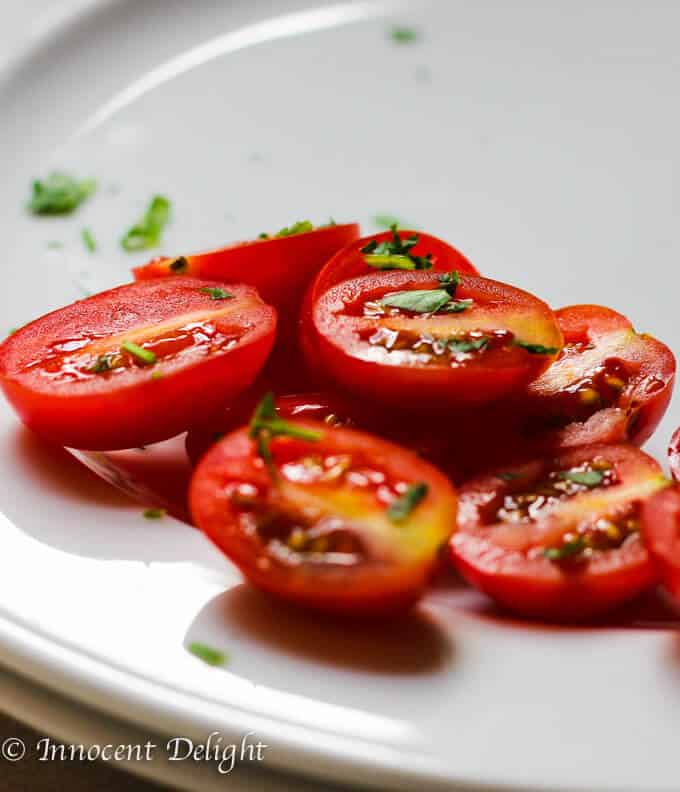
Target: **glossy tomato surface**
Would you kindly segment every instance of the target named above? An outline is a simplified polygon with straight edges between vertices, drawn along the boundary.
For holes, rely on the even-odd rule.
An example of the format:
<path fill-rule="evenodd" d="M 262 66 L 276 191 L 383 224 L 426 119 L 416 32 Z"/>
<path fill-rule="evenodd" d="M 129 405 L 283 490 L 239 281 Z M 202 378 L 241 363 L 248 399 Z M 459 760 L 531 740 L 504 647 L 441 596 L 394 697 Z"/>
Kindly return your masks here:
<path fill-rule="evenodd" d="M 224 405 L 252 383 L 272 348 L 276 325 L 276 310 L 264 304 L 253 287 L 179 277 L 129 284 L 93 296 L 46 315 L 15 332 L 0 347 L 0 383 L 7 398 L 27 426 L 53 443 L 78 448 L 106 450 L 134 447 L 166 439 L 188 428 L 198 417 L 219 413 Z"/>
<path fill-rule="evenodd" d="M 642 530 L 645 544 L 657 568 L 661 582 L 680 606 L 680 491 L 676 485 L 667 488 L 644 503 L 642 511 Z"/>
<path fill-rule="evenodd" d="M 195 522 L 236 565 L 254 585 L 281 598 L 318 610 L 362 616 L 388 613 L 411 606 L 422 592 L 438 562 L 439 553 L 455 526 L 457 504 L 454 489 L 439 471 L 406 450 L 368 434 L 345 428 L 331 428 L 320 422 L 296 420 L 290 422 L 297 432 L 313 434 L 314 440 L 279 435 L 270 439 L 271 465 L 265 464 L 258 445 L 245 428 L 228 435 L 208 451 L 194 473 L 190 489 L 190 507 Z M 407 500 L 409 509 L 401 508 Z"/>
<path fill-rule="evenodd" d="M 459 530 L 451 540 L 452 559 L 464 578 L 505 607 L 522 615 L 560 621 L 584 621 L 630 599 L 655 583 L 656 573 L 640 537 L 641 508 L 646 500 L 669 485 L 659 466 L 652 458 L 630 444 L 586 446 L 479 476 L 460 489 Z"/>
<path fill-rule="evenodd" d="M 615 442 L 628 441 L 640 446 L 650 437 L 667 409 L 674 386 L 676 366 L 675 356 L 667 346 L 649 335 L 637 333 L 627 318 L 608 308 L 592 305 L 576 305 L 557 310 L 556 315 L 565 340 L 565 345 L 559 357 L 544 374 L 530 385 L 524 402 L 518 406 L 517 413 L 523 415 L 523 436 L 529 440 L 543 434 L 550 445 L 564 447 L 596 442 Z"/>
<path fill-rule="evenodd" d="M 310 328 L 311 343 L 305 347 L 309 365 L 319 368 L 340 387 L 371 400 L 403 408 L 428 410 L 484 404 L 523 388 L 546 369 L 562 347 L 562 336 L 550 307 L 532 295 L 508 285 L 475 276 L 460 275 L 455 294 L 447 304 L 443 279 L 452 276 L 424 271 L 390 271 L 355 278 L 332 287 L 315 301 Z M 416 297 L 419 303 L 414 309 L 397 306 Z"/>

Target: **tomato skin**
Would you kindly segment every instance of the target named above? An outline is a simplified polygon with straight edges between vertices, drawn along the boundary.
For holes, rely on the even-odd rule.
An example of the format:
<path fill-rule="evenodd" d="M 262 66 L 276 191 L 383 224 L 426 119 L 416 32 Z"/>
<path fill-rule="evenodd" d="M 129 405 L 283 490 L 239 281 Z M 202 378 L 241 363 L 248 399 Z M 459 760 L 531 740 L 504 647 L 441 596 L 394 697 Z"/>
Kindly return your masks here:
<path fill-rule="evenodd" d="M 383 242 L 392 239 L 392 231 L 386 231 L 354 240 L 335 253 L 319 272 L 309 286 L 303 302 L 300 319 L 300 341 L 306 361 L 314 360 L 313 334 L 310 330 L 313 306 L 317 299 L 333 286 L 345 281 L 377 271 L 367 265 L 361 250 L 370 242 Z M 419 240 L 412 250 L 413 255 L 420 256 L 432 255 L 432 267 L 430 272 L 444 272 L 457 271 L 462 274 L 479 275 L 477 269 L 461 252 L 442 240 L 429 234 L 418 231 L 406 230 L 397 230 L 399 237 L 404 240 L 417 233 Z M 324 378 L 311 366 L 317 383 L 324 383 Z"/>
<path fill-rule="evenodd" d="M 345 316 L 346 306 L 360 302 L 367 295 L 395 292 L 407 288 L 429 289 L 439 287 L 438 277 L 427 271 L 388 271 L 349 280 L 331 288 L 314 302 L 311 324 L 305 327 L 311 338 L 304 346 L 305 353 L 311 355 L 307 365 L 319 368 L 341 388 L 373 401 L 407 409 L 419 404 L 427 404 L 428 409 L 450 410 L 452 406 L 471 406 L 490 402 L 522 388 L 546 369 L 556 355 L 531 354 L 517 347 L 508 350 L 500 360 L 457 367 L 441 365 L 392 364 L 387 357 L 377 360 L 368 343 L 360 340 L 355 317 Z M 546 304 L 524 291 L 488 279 L 463 275 L 456 293 L 458 299 L 472 298 L 483 314 L 486 305 L 502 327 L 503 318 L 512 315 L 521 316 L 524 325 L 530 325 L 547 347 L 561 348 L 562 337 L 552 312 Z"/>
<path fill-rule="evenodd" d="M 349 566 L 299 561 L 285 562 L 270 553 L 256 531 L 244 530 L 238 519 L 238 512 L 226 493 L 229 484 L 244 483 L 255 486 L 273 503 L 282 497 L 259 457 L 246 428 L 229 434 L 207 452 L 194 473 L 189 492 L 190 509 L 196 523 L 255 586 L 276 597 L 314 610 L 363 618 L 388 615 L 411 607 L 419 598 L 439 563 L 438 549 L 454 529 L 457 505 L 455 491 L 441 473 L 409 452 L 363 432 L 347 429 L 330 429 L 320 422 L 296 420 L 294 425 L 324 433 L 319 444 L 289 438 L 274 438 L 271 450 L 277 446 L 290 455 L 320 452 L 340 455 L 348 454 L 370 463 L 371 468 L 386 471 L 397 479 L 428 482 L 429 492 L 417 508 L 422 516 L 423 533 L 431 532 L 425 547 L 400 560 L 398 555 L 378 562 L 374 559 Z M 405 526 L 394 526 L 394 546 L 403 541 Z"/>
<path fill-rule="evenodd" d="M 484 510 L 499 502 L 518 485 L 492 474 L 478 476 L 459 489 L 460 506 L 458 531 L 450 542 L 451 558 L 458 571 L 475 587 L 486 593 L 502 606 L 518 614 L 538 619 L 570 622 L 586 620 L 603 613 L 633 598 L 656 583 L 657 575 L 648 553 L 639 534 L 630 535 L 620 547 L 599 551 L 592 558 L 574 566 L 564 566 L 545 557 L 535 539 L 550 523 L 523 524 L 511 529 L 507 523 L 489 521 L 484 515 Z M 608 460 L 620 476 L 622 483 L 638 482 L 645 497 L 651 497 L 667 485 L 657 462 L 633 446 L 621 444 L 616 446 L 597 445 L 565 451 L 551 461 L 539 460 L 503 469 L 503 473 L 518 473 L 535 481 L 552 462 L 560 469 L 566 469 L 597 457 Z M 515 547 L 506 539 L 517 530 Z"/>
<path fill-rule="evenodd" d="M 645 543 L 657 569 L 662 584 L 673 597 L 677 604 L 680 604 L 680 491 L 676 485 L 664 490 L 644 503 L 642 510 L 642 531 Z"/>
<path fill-rule="evenodd" d="M 217 303 L 200 290 L 212 286 L 220 288 L 226 285 L 181 277 L 125 285 L 93 296 L 53 312 L 16 331 L 0 347 L 0 383 L 7 398 L 26 425 L 51 443 L 90 450 L 112 450 L 140 446 L 166 439 L 187 429 L 196 419 L 197 412 L 204 416 L 220 413 L 226 403 L 251 384 L 271 351 L 276 327 L 276 311 L 263 303 L 254 288 L 238 284 L 226 286 L 234 299 Z M 228 324 L 243 331 L 233 348 L 206 356 L 193 347 L 182 357 L 161 358 L 154 367 L 132 367 L 113 378 L 91 375 L 82 381 L 54 382 L 26 364 L 43 357 L 59 339 L 79 338 L 98 343 L 184 316 L 215 315 L 218 323 L 225 305 L 229 308 Z M 154 380 L 152 370 L 159 370 L 162 376 Z"/>

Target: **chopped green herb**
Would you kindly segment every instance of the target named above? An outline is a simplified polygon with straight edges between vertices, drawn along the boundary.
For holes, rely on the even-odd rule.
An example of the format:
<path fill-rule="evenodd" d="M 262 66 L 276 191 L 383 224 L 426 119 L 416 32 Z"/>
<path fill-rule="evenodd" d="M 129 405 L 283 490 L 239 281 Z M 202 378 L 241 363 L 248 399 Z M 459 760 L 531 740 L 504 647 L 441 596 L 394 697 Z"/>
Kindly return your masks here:
<path fill-rule="evenodd" d="M 83 228 L 81 232 L 81 237 L 86 248 L 90 253 L 94 253 L 97 249 L 97 245 L 91 230 L 87 228 Z"/>
<path fill-rule="evenodd" d="M 501 472 L 496 474 L 496 478 L 498 478 L 504 481 L 511 481 L 520 478 L 522 478 L 522 474 L 511 472 Z"/>
<path fill-rule="evenodd" d="M 376 226 L 384 228 L 389 230 L 393 227 L 404 227 L 404 223 L 395 216 L 378 214 L 372 218 L 373 222 Z"/>
<path fill-rule="evenodd" d="M 443 312 L 452 313 L 459 313 L 464 311 L 468 309 L 474 302 L 470 299 L 466 299 L 464 300 L 452 301 L 445 305 L 442 309 Z"/>
<path fill-rule="evenodd" d="M 398 292 L 384 297 L 379 301 L 381 305 L 393 307 L 418 313 L 435 313 L 451 302 L 451 298 L 448 292 L 443 289 L 430 289 L 428 290 L 413 290 Z"/>
<path fill-rule="evenodd" d="M 519 341 L 521 340 L 515 340 L 514 345 L 523 349 L 524 349 L 531 354 L 544 355 L 554 355 L 559 351 L 558 348 L 552 347 L 547 347 L 539 344 L 535 344 Z"/>
<path fill-rule="evenodd" d="M 187 647 L 189 652 L 207 664 L 213 666 L 224 666 L 227 661 L 227 656 L 222 652 L 199 642 L 193 642 Z"/>
<path fill-rule="evenodd" d="M 544 557 L 552 561 L 562 561 L 574 557 L 583 551 L 586 546 L 583 537 L 577 537 L 577 538 L 558 547 L 546 548 L 543 552 Z"/>
<path fill-rule="evenodd" d="M 451 272 L 443 273 L 437 277 L 442 287 L 449 293 L 451 297 L 455 297 L 456 291 L 460 283 L 460 274 L 456 271 L 449 271 Z"/>
<path fill-rule="evenodd" d="M 447 343 L 448 348 L 452 354 L 465 354 L 483 350 L 489 343 L 489 338 L 469 339 L 451 338 Z"/>
<path fill-rule="evenodd" d="M 163 518 L 166 514 L 166 510 L 161 508 L 147 508 L 143 513 L 144 518 L 151 520 Z M 144 448 L 139 450 L 145 450 Z"/>
<path fill-rule="evenodd" d="M 410 252 L 419 242 L 419 234 L 414 234 L 403 240 L 398 233 L 396 224 L 391 224 L 390 229 L 393 238 L 379 242 L 374 239 L 368 242 L 361 250 L 367 264 L 373 268 L 385 270 L 390 269 L 396 269 L 415 270 L 428 269 L 432 267 L 431 254 L 429 253 L 424 256 L 417 256 Z"/>
<path fill-rule="evenodd" d="M 132 226 L 121 239 L 121 246 L 128 252 L 140 251 L 155 247 L 161 242 L 162 233 L 170 218 L 171 203 L 165 196 L 155 195 L 152 199 L 144 215 L 139 222 Z"/>
<path fill-rule="evenodd" d="M 89 371 L 98 374 L 104 373 L 110 371 L 114 368 L 113 363 L 113 355 L 100 355 L 94 364 L 90 367 Z"/>
<path fill-rule="evenodd" d="M 404 494 L 391 502 L 387 510 L 388 519 L 394 523 L 402 523 L 406 521 L 414 510 L 427 495 L 429 488 L 427 484 L 423 482 L 419 482 L 410 485 Z"/>
<path fill-rule="evenodd" d="M 127 352 L 144 365 L 154 365 L 157 361 L 157 356 L 153 352 L 142 347 L 133 342 L 125 341 L 121 344 L 121 349 Z"/>
<path fill-rule="evenodd" d="M 29 211 L 38 215 L 52 215 L 69 214 L 88 198 L 92 195 L 96 188 L 96 182 L 91 179 L 79 181 L 64 173 L 53 172 L 44 180 L 35 180 L 32 185 L 32 194 L 28 207 Z"/>
<path fill-rule="evenodd" d="M 170 270 L 176 273 L 180 273 L 185 272 L 188 268 L 188 262 L 187 258 L 183 256 L 179 256 L 170 262 L 169 267 Z"/>
<path fill-rule="evenodd" d="M 395 43 L 402 44 L 407 44 L 415 42 L 418 37 L 418 33 L 416 29 L 409 27 L 396 26 L 391 28 L 390 33 L 390 37 Z"/>
<path fill-rule="evenodd" d="M 605 477 L 603 471 L 593 470 L 587 470 L 583 471 L 573 470 L 561 471 L 558 478 L 569 481 L 590 488 L 598 487 L 603 481 Z"/>
<path fill-rule="evenodd" d="M 227 291 L 221 288 L 217 287 L 205 287 L 198 290 L 201 292 L 208 295 L 212 300 L 216 301 L 234 298 L 234 295 Z"/>
<path fill-rule="evenodd" d="M 249 428 L 249 436 L 256 441 L 258 454 L 269 468 L 270 472 L 274 472 L 273 461 L 269 445 L 272 438 L 278 436 L 287 436 L 316 443 L 321 437 L 321 433 L 303 428 L 279 418 L 276 411 L 274 393 L 268 392 L 263 398 L 254 412 Z"/>
<path fill-rule="evenodd" d="M 269 234 L 265 232 L 261 232 L 258 236 L 257 238 L 262 240 L 271 238 Z"/>
<path fill-rule="evenodd" d="M 284 227 L 272 235 L 266 232 L 260 233 L 257 238 L 264 240 L 275 238 L 282 238 L 299 234 L 314 231 L 314 226 L 308 219 L 303 221 L 299 221 L 288 227 Z M 335 225 L 334 220 L 330 224 Z"/>

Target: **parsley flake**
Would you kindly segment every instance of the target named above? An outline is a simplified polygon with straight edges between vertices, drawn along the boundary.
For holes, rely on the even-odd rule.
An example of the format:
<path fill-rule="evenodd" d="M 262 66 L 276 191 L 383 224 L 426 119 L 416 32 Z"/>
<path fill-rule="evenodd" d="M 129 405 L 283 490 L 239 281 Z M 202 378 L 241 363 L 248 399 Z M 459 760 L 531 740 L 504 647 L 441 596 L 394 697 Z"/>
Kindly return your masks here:
<path fill-rule="evenodd" d="M 234 295 L 227 291 L 221 288 L 217 287 L 206 287 L 199 289 L 199 291 L 209 296 L 214 301 L 216 301 L 235 298 Z"/>
<path fill-rule="evenodd" d="M 189 652 L 205 663 L 212 666 L 224 666 L 227 661 L 227 657 L 225 653 L 202 643 L 192 642 L 187 648 Z"/>
<path fill-rule="evenodd" d="M 410 516 L 413 511 L 427 495 L 429 488 L 427 484 L 423 482 L 418 482 L 409 486 L 407 490 L 402 495 L 391 502 L 387 509 L 387 516 L 390 521 L 397 524 L 405 522 Z"/>
<path fill-rule="evenodd" d="M 413 27 L 395 26 L 390 29 L 390 37 L 395 43 L 402 44 L 409 44 L 415 42 L 418 38 L 418 31 Z"/>
<path fill-rule="evenodd" d="M 548 347 L 538 344 L 527 343 L 519 340 L 515 340 L 514 345 L 523 349 L 524 349 L 531 354 L 542 355 L 555 355 L 559 350 L 555 347 Z"/>
<path fill-rule="evenodd" d="M 96 189 L 96 181 L 90 179 L 78 181 L 69 175 L 61 172 L 52 172 L 45 180 L 35 180 L 32 185 L 32 195 L 27 207 L 31 213 L 38 215 L 59 215 L 71 213 L 93 194 Z"/>
<path fill-rule="evenodd" d="M 543 555 L 550 560 L 557 562 L 571 558 L 581 553 L 586 547 L 583 537 L 577 537 L 577 538 L 558 547 L 544 548 Z"/>
<path fill-rule="evenodd" d="M 598 487 L 604 481 L 604 472 L 596 470 L 587 470 L 583 471 L 573 470 L 559 472 L 559 478 L 568 481 L 590 488 Z"/>
<path fill-rule="evenodd" d="M 452 338 L 448 340 L 447 345 L 450 352 L 454 354 L 467 354 L 485 349 L 489 342 L 489 338 L 470 339 Z"/>
<path fill-rule="evenodd" d="M 390 227 L 392 238 L 379 242 L 375 239 L 370 240 L 361 250 L 367 264 L 375 269 L 386 270 L 396 269 L 413 270 L 431 269 L 432 265 L 432 254 L 428 253 L 424 256 L 418 256 L 411 253 L 412 249 L 418 244 L 419 237 L 417 233 L 402 239 L 397 230 L 397 224 L 393 223 Z"/>
<path fill-rule="evenodd" d="M 127 231 L 120 241 L 123 249 L 129 252 L 141 251 L 158 246 L 161 240 L 162 233 L 170 218 L 171 202 L 162 195 L 156 195 L 152 199 L 143 217 Z"/>
<path fill-rule="evenodd" d="M 114 367 L 113 363 L 114 359 L 114 355 L 100 355 L 95 362 L 89 369 L 90 372 L 98 374 L 105 373 L 111 371 Z"/>
<path fill-rule="evenodd" d="M 144 518 L 151 520 L 162 519 L 166 514 L 166 510 L 162 508 L 147 508 L 143 513 Z M 139 450 L 145 450 L 144 448 Z"/>

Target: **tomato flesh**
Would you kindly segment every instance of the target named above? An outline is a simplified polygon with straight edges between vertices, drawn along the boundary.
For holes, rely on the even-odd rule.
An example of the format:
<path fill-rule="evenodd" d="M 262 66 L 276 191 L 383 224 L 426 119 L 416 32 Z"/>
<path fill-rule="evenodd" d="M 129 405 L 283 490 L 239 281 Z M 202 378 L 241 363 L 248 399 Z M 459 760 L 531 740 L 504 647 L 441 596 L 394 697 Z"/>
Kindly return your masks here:
<path fill-rule="evenodd" d="M 673 597 L 677 604 L 680 604 L 680 491 L 676 485 L 664 490 L 644 503 L 642 510 L 642 528 L 644 540 L 657 568 L 662 584 Z"/>
<path fill-rule="evenodd" d="M 330 428 L 323 423 L 295 420 L 294 426 L 320 433 L 317 442 L 277 436 L 270 441 L 275 473 L 264 464 L 245 428 L 228 435 L 207 452 L 194 473 L 190 489 L 190 507 L 196 523 L 239 568 L 254 585 L 281 598 L 319 610 L 360 615 L 382 614 L 408 607 L 420 596 L 436 565 L 439 551 L 456 525 L 456 497 L 453 488 L 437 470 L 405 450 L 371 435 L 346 428 Z M 426 494 L 403 523 L 395 524 L 388 517 L 390 505 L 415 483 L 427 485 Z"/>
<path fill-rule="evenodd" d="M 552 458 L 540 459 L 482 475 L 465 484 L 460 491 L 459 530 L 451 540 L 451 555 L 456 566 L 467 580 L 510 610 L 523 615 L 561 621 L 583 620 L 604 612 L 636 596 L 655 582 L 655 571 L 639 534 L 642 503 L 669 485 L 656 461 L 631 445 L 592 445 L 564 452 Z"/>
<path fill-rule="evenodd" d="M 26 425 L 51 442 L 77 448 L 108 450 L 138 446 L 166 439 L 187 429 L 195 420 L 195 415 L 215 415 L 230 400 L 252 383 L 272 347 L 276 324 L 275 309 L 265 305 L 251 286 L 218 284 L 182 277 L 127 285 L 93 296 L 45 316 L 18 330 L 0 346 L 0 385 Z"/>
<path fill-rule="evenodd" d="M 322 365 L 329 377 L 342 387 L 373 400 L 405 408 L 424 403 L 430 408 L 486 403 L 521 388 L 547 368 L 562 345 L 562 336 L 549 308 L 532 295 L 504 284 L 474 276 L 462 275 L 455 294 L 457 304 L 466 306 L 458 312 L 441 312 L 418 313 L 385 304 L 396 295 L 412 292 L 441 291 L 438 277 L 428 272 L 383 272 L 346 281 L 328 290 L 314 305 L 311 325 L 312 340 L 305 350 L 315 356 L 308 364 Z"/>

